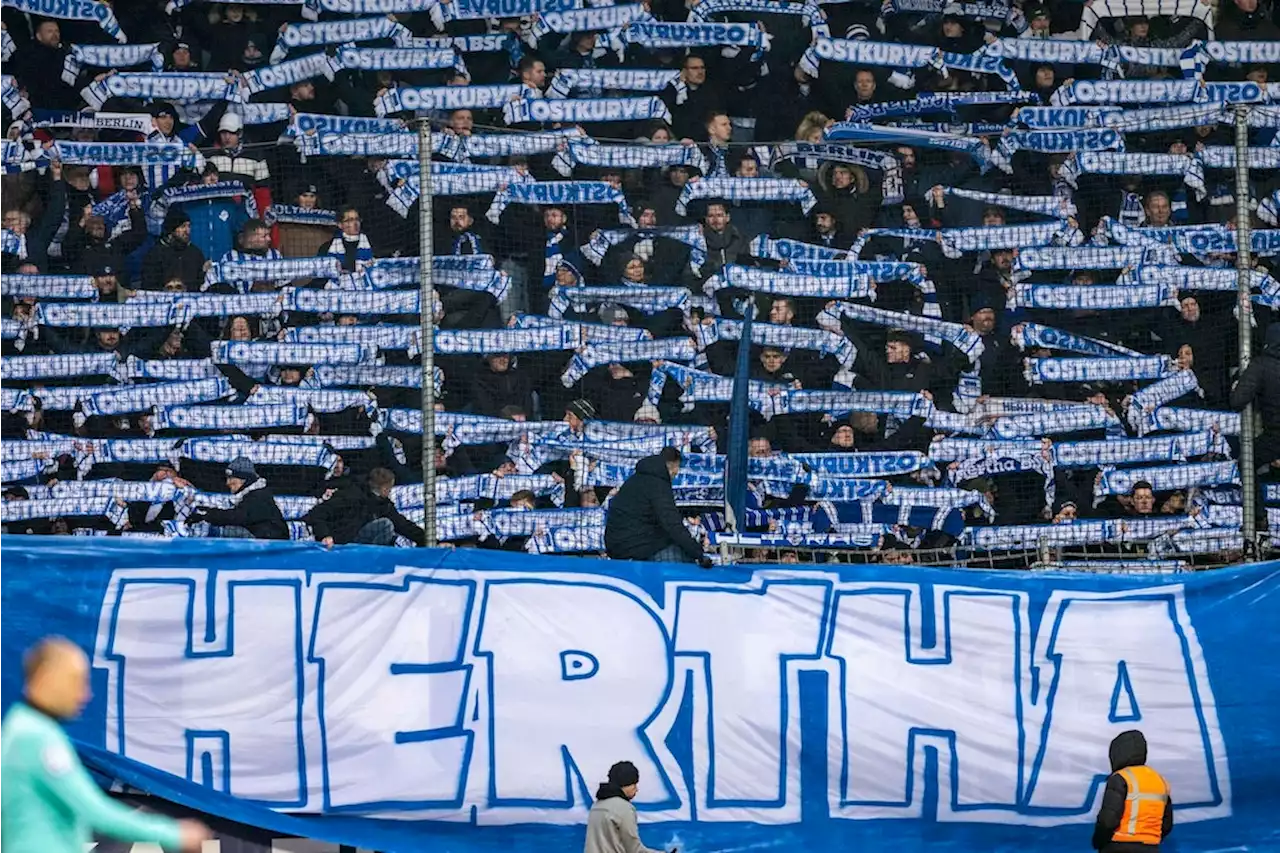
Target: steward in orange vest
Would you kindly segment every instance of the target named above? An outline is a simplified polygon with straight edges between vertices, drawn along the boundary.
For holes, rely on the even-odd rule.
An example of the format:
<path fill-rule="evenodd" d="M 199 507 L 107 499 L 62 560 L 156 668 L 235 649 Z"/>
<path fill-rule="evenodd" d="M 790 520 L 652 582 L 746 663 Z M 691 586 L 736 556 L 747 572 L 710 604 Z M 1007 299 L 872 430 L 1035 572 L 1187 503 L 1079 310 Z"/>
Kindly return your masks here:
<path fill-rule="evenodd" d="M 1112 772 L 1107 781 L 1093 836 L 1093 847 L 1103 853 L 1154 853 L 1159 850 L 1160 842 L 1171 832 L 1173 823 L 1173 808 L 1168 784 L 1160 774 L 1146 766 L 1147 744 L 1141 731 L 1132 730 L 1119 734 L 1110 744 L 1109 755 Z"/>

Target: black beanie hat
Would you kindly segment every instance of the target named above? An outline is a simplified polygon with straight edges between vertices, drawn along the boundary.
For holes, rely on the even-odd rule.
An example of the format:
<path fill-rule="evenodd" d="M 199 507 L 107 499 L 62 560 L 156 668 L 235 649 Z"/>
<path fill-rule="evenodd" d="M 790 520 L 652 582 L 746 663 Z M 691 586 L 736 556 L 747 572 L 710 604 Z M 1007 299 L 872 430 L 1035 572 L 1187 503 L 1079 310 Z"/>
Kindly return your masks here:
<path fill-rule="evenodd" d="M 615 763 L 608 771 L 608 783 L 620 788 L 639 783 L 639 771 L 631 761 L 622 761 Z"/>

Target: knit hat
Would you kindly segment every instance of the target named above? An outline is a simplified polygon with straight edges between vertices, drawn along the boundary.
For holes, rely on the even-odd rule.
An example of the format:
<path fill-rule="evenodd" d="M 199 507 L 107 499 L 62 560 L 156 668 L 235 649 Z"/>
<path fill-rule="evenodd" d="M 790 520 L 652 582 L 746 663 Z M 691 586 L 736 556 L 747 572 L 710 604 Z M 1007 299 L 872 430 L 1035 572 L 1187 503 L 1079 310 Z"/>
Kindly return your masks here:
<path fill-rule="evenodd" d="M 566 408 L 566 412 L 574 415 L 583 421 L 591 420 L 596 417 L 596 411 L 593 405 L 588 401 L 584 399 L 577 399 L 570 402 Z"/>
<path fill-rule="evenodd" d="M 639 771 L 631 761 L 621 761 L 614 764 L 609 770 L 607 780 L 609 784 L 622 788 L 639 782 Z"/>
<path fill-rule="evenodd" d="M 166 213 L 162 227 L 162 234 L 166 235 L 170 234 L 181 226 L 190 222 L 190 217 L 181 207 L 170 207 Z"/>
<path fill-rule="evenodd" d="M 150 112 L 153 117 L 161 117 L 165 116 L 176 119 L 177 115 L 176 109 L 171 103 L 164 101 L 157 101 L 151 107 Z"/>
<path fill-rule="evenodd" d="M 229 463 L 226 469 L 226 476 L 248 481 L 254 479 L 258 476 L 255 468 L 252 462 L 249 458 L 241 456 L 234 459 Z"/>

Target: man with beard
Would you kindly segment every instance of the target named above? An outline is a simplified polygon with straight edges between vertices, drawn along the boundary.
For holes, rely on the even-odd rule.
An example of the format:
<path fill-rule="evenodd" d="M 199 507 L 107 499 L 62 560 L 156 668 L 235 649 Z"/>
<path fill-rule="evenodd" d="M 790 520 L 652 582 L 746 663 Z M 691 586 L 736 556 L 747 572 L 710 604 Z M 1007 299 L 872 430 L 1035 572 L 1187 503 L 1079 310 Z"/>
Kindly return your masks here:
<path fill-rule="evenodd" d="M 148 252 L 142 264 L 141 287 L 146 290 L 162 290 L 166 281 L 172 278 L 181 278 L 188 291 L 198 291 L 203 281 L 206 262 L 203 252 L 191 242 L 191 226 L 189 214 L 179 208 L 171 208 L 166 214 L 161 231 L 161 238 Z"/>

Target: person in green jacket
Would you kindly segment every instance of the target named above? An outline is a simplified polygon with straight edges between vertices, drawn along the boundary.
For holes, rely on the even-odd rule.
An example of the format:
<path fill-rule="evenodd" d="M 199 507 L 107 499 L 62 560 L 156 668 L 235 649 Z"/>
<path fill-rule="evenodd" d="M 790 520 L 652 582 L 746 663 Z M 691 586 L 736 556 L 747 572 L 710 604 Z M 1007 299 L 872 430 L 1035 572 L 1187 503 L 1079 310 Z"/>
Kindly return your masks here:
<path fill-rule="evenodd" d="M 122 841 L 159 843 L 166 851 L 199 851 L 203 841 L 211 836 L 206 826 L 194 820 L 179 821 L 135 811 L 106 796 L 83 767 L 59 721 L 76 717 L 90 698 L 88 658 L 79 647 L 63 638 L 47 638 L 28 651 L 24 659 L 25 697 L 10 708 L 0 724 L 0 845 L 6 853 L 83 853 L 92 840 L 92 831 Z"/>

